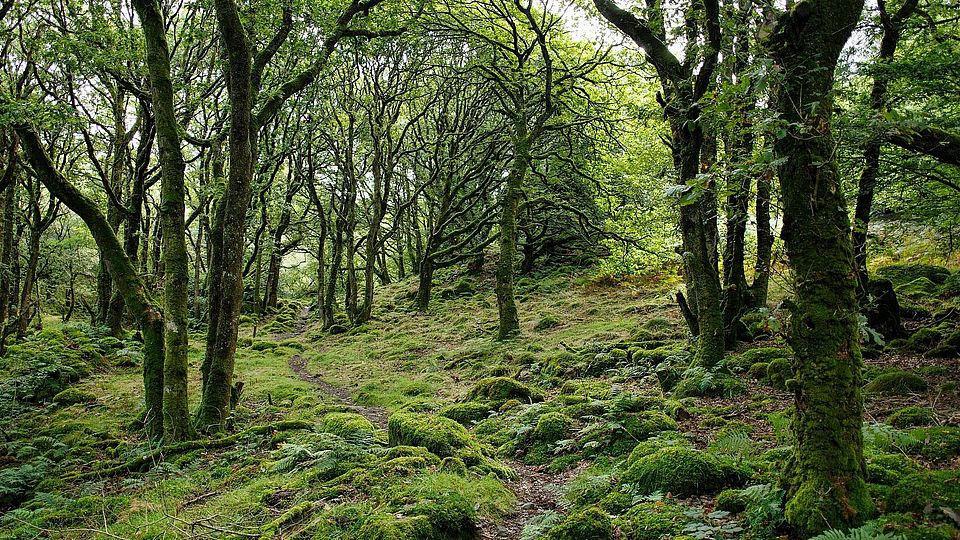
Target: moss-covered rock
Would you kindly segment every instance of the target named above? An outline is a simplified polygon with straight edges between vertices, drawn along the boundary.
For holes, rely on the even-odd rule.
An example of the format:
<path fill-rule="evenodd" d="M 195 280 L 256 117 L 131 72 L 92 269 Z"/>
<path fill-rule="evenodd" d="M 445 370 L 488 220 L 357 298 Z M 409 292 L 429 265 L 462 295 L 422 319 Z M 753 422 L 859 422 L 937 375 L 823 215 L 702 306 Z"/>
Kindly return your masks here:
<path fill-rule="evenodd" d="M 528 403 L 543 400 L 544 395 L 541 390 L 535 389 L 509 377 L 490 377 L 480 380 L 469 392 L 466 399 L 470 401 L 486 401 L 495 403 L 499 406 L 508 400 L 513 399 Z"/>
<path fill-rule="evenodd" d="M 614 523 L 629 540 L 651 540 L 674 539 L 681 534 L 688 519 L 684 512 L 684 508 L 674 504 L 646 502 L 638 504 L 629 509 L 625 514 L 615 520 Z"/>
<path fill-rule="evenodd" d="M 960 528 L 952 524 L 931 522 L 918 520 L 914 514 L 904 513 L 888 513 L 875 520 L 885 533 L 896 535 L 905 540 L 955 540 L 960 537 Z"/>
<path fill-rule="evenodd" d="M 907 475 L 914 473 L 919 472 L 919 466 L 910 458 L 900 453 L 894 453 L 890 454 L 880 454 L 867 457 L 867 478 L 869 482 L 882 485 L 894 485 L 902 478 Z"/>
<path fill-rule="evenodd" d="M 414 457 L 423 459 L 429 465 L 435 466 L 440 465 L 441 459 L 435 454 L 431 452 L 425 447 L 419 446 L 398 445 L 388 449 L 384 457 L 385 461 L 403 457 Z"/>
<path fill-rule="evenodd" d="M 591 380 L 578 379 L 564 381 L 560 389 L 560 394 L 568 396 L 570 395 L 587 397 L 588 398 L 601 400 L 609 398 L 611 393 L 611 386 L 609 382 L 604 380 Z"/>
<path fill-rule="evenodd" d="M 736 489 L 728 489 L 721 492 L 718 496 L 715 503 L 715 509 L 733 513 L 739 513 L 744 511 L 747 506 L 748 500 L 743 494 L 742 490 Z"/>
<path fill-rule="evenodd" d="M 668 492 L 678 496 L 688 496 L 714 493 L 724 488 L 737 486 L 743 482 L 746 473 L 737 467 L 710 454 L 682 447 L 668 447 L 638 459 L 620 476 L 620 485 L 629 484 L 639 493 Z"/>
<path fill-rule="evenodd" d="M 75 387 L 70 387 L 56 394 L 53 398 L 54 402 L 62 406 L 67 406 L 82 403 L 91 403 L 97 401 L 97 396 L 91 392 L 85 391 Z"/>
<path fill-rule="evenodd" d="M 364 434 L 372 434 L 376 432 L 376 426 L 371 422 L 360 414 L 347 412 L 336 412 L 329 413 L 322 418 L 318 429 L 322 432 L 331 433 L 346 438 Z"/>
<path fill-rule="evenodd" d="M 488 402 L 471 401 L 463 403 L 455 403 L 440 409 L 439 414 L 444 417 L 449 418 L 467 427 L 469 427 L 487 418 L 493 410 L 497 410 Z"/>
<path fill-rule="evenodd" d="M 941 332 L 935 328 L 925 327 L 917 330 L 907 339 L 907 348 L 916 352 L 925 352 L 937 346 L 943 337 Z"/>
<path fill-rule="evenodd" d="M 915 264 L 897 264 L 881 267 L 876 270 L 876 274 L 880 277 L 890 280 L 896 284 L 905 284 L 920 278 L 924 278 L 937 285 L 945 283 L 952 273 L 944 267 L 926 264 L 917 263 Z"/>
<path fill-rule="evenodd" d="M 904 395 L 926 391 L 927 387 L 926 381 L 917 375 L 907 371 L 901 370 L 894 370 L 880 374 L 871 381 L 864 387 L 864 391 L 870 394 L 895 395 Z"/>
<path fill-rule="evenodd" d="M 461 459 L 454 457 L 445 457 L 440 464 L 440 471 L 451 474 L 455 474 L 461 476 L 465 476 L 467 473 L 467 468 L 465 464 Z"/>
<path fill-rule="evenodd" d="M 774 347 L 758 347 L 749 349 L 738 355 L 728 357 L 725 361 L 725 365 L 735 372 L 745 372 L 753 365 L 759 363 L 768 363 L 775 359 L 785 359 L 790 358 L 791 354 L 789 351 Z"/>
<path fill-rule="evenodd" d="M 388 436 L 390 445 L 421 446 L 440 457 L 455 456 L 458 450 L 477 446 L 465 428 L 455 421 L 445 417 L 423 414 L 397 412 L 390 416 L 388 423 Z"/>
<path fill-rule="evenodd" d="M 663 432 L 656 437 L 649 440 L 637 443 L 634 448 L 627 457 L 626 464 L 628 466 L 632 465 L 641 458 L 655 453 L 664 448 L 671 447 L 679 447 L 688 449 L 692 449 L 692 445 L 683 434 L 677 431 L 671 432 Z"/>
<path fill-rule="evenodd" d="M 656 365 L 669 359 L 681 359 L 685 360 L 689 358 L 690 352 L 684 344 L 680 343 L 676 343 L 647 350 L 639 347 L 633 348 L 629 351 L 630 360 L 635 364 Z"/>
<path fill-rule="evenodd" d="M 611 455 L 624 455 L 631 451 L 639 441 L 644 441 L 661 432 L 677 430 L 677 422 L 660 411 L 642 411 L 640 412 L 629 412 L 609 416 L 604 420 L 598 421 L 584 429 L 581 439 L 588 452 L 602 451 Z"/>
<path fill-rule="evenodd" d="M 429 540 L 431 532 L 430 523 L 426 516 L 399 516 L 388 513 L 370 515 L 362 524 L 357 534 L 357 540 Z"/>
<path fill-rule="evenodd" d="M 896 410 L 888 419 L 887 423 L 893 426 L 901 429 L 919 426 L 925 426 L 933 424 L 935 420 L 934 413 L 929 409 L 917 406 L 907 406 Z"/>
<path fill-rule="evenodd" d="M 766 379 L 768 370 L 769 364 L 768 362 L 757 362 L 759 363 L 752 364 L 748 370 L 748 375 L 751 379 L 758 380 L 762 380 Z"/>
<path fill-rule="evenodd" d="M 538 420 L 536 426 L 531 435 L 533 442 L 540 443 L 552 444 L 564 439 L 568 438 L 574 427 L 574 421 L 564 414 L 557 412 L 549 412 L 542 415 Z"/>
<path fill-rule="evenodd" d="M 923 512 L 929 505 L 935 509 L 942 506 L 955 508 L 960 507 L 960 472 L 953 470 L 940 470 L 938 471 L 926 471 L 906 476 L 894 485 L 887 496 L 885 508 L 886 512 Z"/>
<path fill-rule="evenodd" d="M 709 371 L 701 367 L 697 366 L 689 368 L 683 372 L 679 381 L 673 390 L 674 397 L 680 398 L 689 397 L 703 397 L 707 396 L 722 397 L 731 397 L 742 393 L 746 387 L 743 382 L 736 377 L 722 371 Z"/>
<path fill-rule="evenodd" d="M 568 515 L 561 523 L 550 529 L 545 537 L 545 540 L 613 540 L 613 530 L 611 521 L 608 515 L 597 507 L 590 507 L 585 510 Z"/>
<path fill-rule="evenodd" d="M 557 317 L 552 315 L 546 315 L 537 322 L 533 328 L 537 331 L 544 331 L 558 326 L 561 324 L 561 320 Z"/>
<path fill-rule="evenodd" d="M 946 279 L 941 287 L 940 292 L 941 296 L 948 298 L 955 298 L 960 297 L 960 272 L 953 273 Z"/>
<path fill-rule="evenodd" d="M 894 288 L 898 296 L 904 297 L 912 300 L 919 301 L 932 298 L 938 292 L 938 285 L 930 279 L 924 277 L 920 277 L 907 283 L 895 285 Z"/>
<path fill-rule="evenodd" d="M 782 390 L 786 390 L 787 381 L 794 378 L 794 373 L 789 361 L 784 358 L 778 358 L 769 362 L 766 375 L 768 380 L 774 387 Z"/>

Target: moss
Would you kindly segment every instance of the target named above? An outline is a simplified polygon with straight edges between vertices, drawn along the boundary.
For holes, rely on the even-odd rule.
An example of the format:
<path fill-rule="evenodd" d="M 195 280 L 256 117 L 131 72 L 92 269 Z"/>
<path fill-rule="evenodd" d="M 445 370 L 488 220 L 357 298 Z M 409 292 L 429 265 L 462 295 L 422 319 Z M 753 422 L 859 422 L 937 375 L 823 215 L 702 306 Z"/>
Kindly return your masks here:
<path fill-rule="evenodd" d="M 552 444 L 560 440 L 566 439 L 572 431 L 574 426 L 574 421 L 570 418 L 563 414 L 558 412 L 549 412 L 541 415 L 531 436 L 534 442 Z"/>
<path fill-rule="evenodd" d="M 926 327 L 919 329 L 909 336 L 906 344 L 909 349 L 918 352 L 924 352 L 935 347 L 941 340 L 943 336 L 939 330 L 932 328 Z"/>
<path fill-rule="evenodd" d="M 882 485 L 895 485 L 900 479 L 909 474 L 915 473 L 919 471 L 919 466 L 911 458 L 899 453 L 893 454 L 883 454 L 867 457 L 867 478 L 869 482 Z"/>
<path fill-rule="evenodd" d="M 904 284 L 920 278 L 924 278 L 936 284 L 942 284 L 946 282 L 952 273 L 946 268 L 933 265 L 917 263 L 915 264 L 898 264 L 881 267 L 876 270 L 877 276 L 890 280 L 896 284 Z"/>
<path fill-rule="evenodd" d="M 490 401 L 499 405 L 511 399 L 516 399 L 522 402 L 528 402 L 542 401 L 544 396 L 542 391 L 530 387 L 512 378 L 506 377 L 492 377 L 480 380 L 468 394 L 466 400 L 471 401 Z"/>
<path fill-rule="evenodd" d="M 925 458 L 935 462 L 947 462 L 960 455 L 960 427 L 948 426 L 937 426 L 926 428 L 918 428 L 910 431 L 911 436 L 918 441 L 919 449 L 919 454 Z"/>
<path fill-rule="evenodd" d="M 903 429 L 912 427 L 930 425 L 934 423 L 935 419 L 933 412 L 929 409 L 917 406 L 907 406 L 896 410 L 886 421 L 892 426 Z"/>
<path fill-rule="evenodd" d="M 948 524 L 921 522 L 914 514 L 898 513 L 882 515 L 876 522 L 885 532 L 899 536 L 904 540 L 956 540 L 960 535 L 960 530 L 955 526 Z"/>
<path fill-rule="evenodd" d="M 608 381 L 600 380 L 584 380 L 568 380 L 563 383 L 560 389 L 560 395 L 575 395 L 600 400 L 609 398 L 611 393 L 611 386 Z"/>
<path fill-rule="evenodd" d="M 440 471 L 451 474 L 455 474 L 461 476 L 465 476 L 467 473 L 467 467 L 461 459 L 454 457 L 444 457 L 440 464 Z"/>
<path fill-rule="evenodd" d="M 676 430 L 678 426 L 675 420 L 658 411 L 644 411 L 623 413 L 609 416 L 606 421 L 600 420 L 584 430 L 582 437 L 585 447 L 589 452 L 602 451 L 611 455 L 621 455 L 626 454 L 634 448 L 638 442 L 644 441 L 661 432 Z"/>
<path fill-rule="evenodd" d="M 400 457 L 422 457 L 432 464 L 437 465 L 440 463 L 440 458 L 435 454 L 431 452 L 426 448 L 421 446 L 398 445 L 388 448 L 384 458 L 388 460 Z"/>
<path fill-rule="evenodd" d="M 746 508 L 748 500 L 739 489 L 728 489 L 721 492 L 718 496 L 715 503 L 715 509 L 735 513 L 742 513 Z"/>
<path fill-rule="evenodd" d="M 279 342 L 269 341 L 254 341 L 250 347 L 255 351 L 263 351 L 274 350 L 279 346 Z"/>
<path fill-rule="evenodd" d="M 658 502 L 639 503 L 630 509 L 626 514 L 615 520 L 614 524 L 631 540 L 659 540 L 667 538 L 674 539 L 683 532 L 685 523 L 688 519 L 684 512 L 684 508 L 674 504 Z"/>
<path fill-rule="evenodd" d="M 97 398 L 96 394 L 73 387 L 70 387 L 58 393 L 53 397 L 53 401 L 58 404 L 63 406 L 67 406 L 80 403 L 88 403 L 95 402 Z"/>
<path fill-rule="evenodd" d="M 718 371 L 709 371 L 701 367 L 697 366 L 685 370 L 673 391 L 674 396 L 679 398 L 688 397 L 703 397 L 707 396 L 724 397 L 730 397 L 742 393 L 745 389 L 744 383 L 730 374 Z"/>
<path fill-rule="evenodd" d="M 522 403 L 518 400 L 513 399 L 505 401 L 500 407 L 498 411 L 502 413 L 510 411 L 522 406 Z"/>
<path fill-rule="evenodd" d="M 919 277 L 909 282 L 895 286 L 895 290 L 898 296 L 918 301 L 930 298 L 937 293 L 938 287 L 936 283 L 931 280 L 924 277 Z"/>
<path fill-rule="evenodd" d="M 582 511 L 570 514 L 561 523 L 550 529 L 545 537 L 545 540 L 613 540 L 613 530 L 611 521 L 608 515 L 597 507 L 590 507 Z"/>
<path fill-rule="evenodd" d="M 633 363 L 651 365 L 656 365 L 670 358 L 688 358 L 690 354 L 687 348 L 681 344 L 675 344 L 673 345 L 667 345 L 648 350 L 640 348 L 634 348 L 630 350 L 630 359 Z"/>
<path fill-rule="evenodd" d="M 365 520 L 357 534 L 357 540 L 430 540 L 432 533 L 429 520 L 426 516 L 405 516 L 399 517 L 393 514 L 375 514 Z"/>
<path fill-rule="evenodd" d="M 776 347 L 758 347 L 749 349 L 738 355 L 729 358 L 725 361 L 725 365 L 732 370 L 736 372 L 742 372 L 746 371 L 752 366 L 757 363 L 768 363 L 776 359 L 785 359 L 791 356 L 790 352 Z"/>
<path fill-rule="evenodd" d="M 643 457 L 651 455 L 666 447 L 678 447 L 690 449 L 692 448 L 688 440 L 680 432 L 665 432 L 652 439 L 637 444 L 628 456 L 626 462 L 628 467 Z"/>
<path fill-rule="evenodd" d="M 554 377 L 575 378 L 583 363 L 581 358 L 574 354 L 568 351 L 559 351 L 547 356 L 544 361 L 541 370 L 541 374 L 548 377 Z"/>
<path fill-rule="evenodd" d="M 364 434 L 372 434 L 376 432 L 376 428 L 373 423 L 361 415 L 356 413 L 342 412 L 329 413 L 322 418 L 318 429 L 322 432 L 331 433 L 346 438 Z"/>
<path fill-rule="evenodd" d="M 874 507 L 865 483 L 858 478 L 843 485 L 845 492 L 837 494 L 838 485 L 821 478 L 813 478 L 809 481 L 802 483 L 787 502 L 784 513 L 789 523 L 798 531 L 821 531 L 830 524 L 837 523 L 861 522 L 873 513 Z M 838 498 L 845 502 L 845 506 L 837 505 Z"/>
<path fill-rule="evenodd" d="M 440 457 L 453 456 L 457 450 L 472 447 L 476 445 L 465 428 L 460 424 L 448 418 L 424 414 L 420 414 L 397 412 L 390 416 L 388 423 L 388 429 L 389 445 L 394 446 L 402 445 L 411 446 L 421 446 Z"/>
<path fill-rule="evenodd" d="M 745 473 L 737 467 L 710 454 L 682 447 L 669 447 L 639 458 L 622 474 L 620 481 L 621 485 L 628 484 L 634 487 L 639 493 L 668 492 L 678 496 L 700 495 L 714 493 L 723 488 L 739 485 L 745 477 Z"/>
<path fill-rule="evenodd" d="M 752 364 L 748 370 L 748 376 L 752 379 L 757 380 L 761 380 L 766 379 L 769 366 L 769 362 L 757 362 L 759 363 Z"/>
<path fill-rule="evenodd" d="M 960 297 L 960 272 L 956 272 L 947 277 L 940 290 L 940 295 L 946 298 L 955 298 Z"/>
<path fill-rule="evenodd" d="M 443 408 L 439 412 L 440 415 L 453 420 L 463 425 L 468 427 L 487 418 L 494 409 L 488 402 L 483 402 L 471 401 L 469 402 L 452 404 Z"/>
<path fill-rule="evenodd" d="M 867 384 L 864 388 L 866 392 L 871 394 L 894 395 L 906 395 L 911 393 L 922 392 L 927 389 L 927 384 L 924 379 L 910 372 L 902 370 L 895 370 L 883 373 L 879 375 Z"/>
<path fill-rule="evenodd" d="M 926 471 L 906 476 L 894 485 L 887 496 L 885 508 L 886 512 L 923 512 L 929 505 L 935 508 L 943 506 L 957 508 L 960 504 L 960 472 L 953 470 L 941 470 L 939 471 Z"/>
<path fill-rule="evenodd" d="M 465 495 L 456 491 L 448 491 L 443 493 L 435 494 L 435 498 L 419 501 L 406 510 L 407 514 L 414 516 L 425 516 L 429 521 L 433 534 L 432 538 L 450 540 L 467 540 L 475 538 L 478 528 L 476 507 Z"/>
<path fill-rule="evenodd" d="M 557 317 L 551 315 L 547 315 L 542 318 L 538 321 L 534 327 L 535 331 L 542 331 L 550 329 L 558 326 L 561 324 L 561 320 Z"/>
<path fill-rule="evenodd" d="M 794 378 L 794 374 L 791 366 L 789 360 L 782 358 L 773 360 L 768 364 L 767 371 L 767 378 L 774 387 L 782 390 L 786 389 L 787 381 Z"/>

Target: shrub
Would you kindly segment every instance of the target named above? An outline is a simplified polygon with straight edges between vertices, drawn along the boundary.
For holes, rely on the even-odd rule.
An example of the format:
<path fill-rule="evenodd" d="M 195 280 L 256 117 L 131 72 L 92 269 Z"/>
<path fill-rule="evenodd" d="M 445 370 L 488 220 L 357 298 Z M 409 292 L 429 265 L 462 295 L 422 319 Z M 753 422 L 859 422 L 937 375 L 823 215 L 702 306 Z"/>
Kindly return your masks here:
<path fill-rule="evenodd" d="M 320 431 L 337 435 L 346 438 L 364 434 L 372 434 L 376 432 L 376 428 L 374 424 L 360 414 L 347 412 L 336 412 L 329 413 L 322 418 L 319 429 Z"/>
<path fill-rule="evenodd" d="M 932 410 L 917 406 L 906 406 L 895 411 L 888 419 L 887 423 L 895 427 L 903 429 L 911 427 L 929 425 L 933 424 L 935 420 Z"/>
<path fill-rule="evenodd" d="M 700 495 L 713 493 L 723 488 L 738 485 L 746 475 L 736 467 L 709 454 L 683 447 L 668 447 L 638 459 L 621 475 L 620 484 L 631 484 L 639 493 L 668 492 L 678 496 Z"/>
<path fill-rule="evenodd" d="M 925 380 L 915 374 L 902 370 L 896 370 L 883 373 L 879 375 L 867 384 L 863 389 L 868 393 L 872 394 L 895 395 L 904 395 L 912 393 L 925 391 L 927 388 L 927 384 Z"/>

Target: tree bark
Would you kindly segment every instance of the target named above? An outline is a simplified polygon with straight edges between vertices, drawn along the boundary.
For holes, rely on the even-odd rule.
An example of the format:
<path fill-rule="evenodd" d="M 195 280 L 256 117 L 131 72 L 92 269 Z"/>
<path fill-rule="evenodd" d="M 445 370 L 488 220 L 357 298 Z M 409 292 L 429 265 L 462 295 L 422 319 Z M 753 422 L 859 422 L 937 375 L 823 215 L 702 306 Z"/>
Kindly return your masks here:
<path fill-rule="evenodd" d="M 834 73 L 841 50 L 859 20 L 864 0 L 803 0 L 779 19 L 770 41 L 771 54 L 785 76 L 773 103 L 787 125 L 787 134 L 775 143 L 775 155 L 785 160 L 779 171 L 784 213 L 783 237 L 795 280 L 796 301 L 792 304 L 789 340 L 795 355 L 793 364 L 796 411 L 792 426 L 796 439 L 792 459 L 786 471 L 787 497 L 785 516 L 798 535 L 809 538 L 827 529 L 854 526 L 871 515 L 873 507 L 865 480 L 862 431 L 863 409 L 855 271 L 846 202 L 841 192 L 831 125 Z"/>
<path fill-rule="evenodd" d="M 47 155 L 38 136 L 27 125 L 19 124 L 14 127 L 18 134 L 25 154 L 47 189 L 81 218 L 87 226 L 105 259 L 114 283 L 124 296 L 127 307 L 137 320 L 140 325 L 144 340 L 144 359 L 143 366 L 146 414 L 145 425 L 151 437 L 160 437 L 163 433 L 163 419 L 162 415 L 163 397 L 164 335 L 162 316 L 152 303 L 138 272 L 127 255 L 106 218 L 94 202 L 84 195 L 58 172 Z"/>
<path fill-rule="evenodd" d="M 162 259 L 164 274 L 164 344 L 163 427 L 165 444 L 183 441 L 194 436 L 189 417 L 187 385 L 188 381 L 189 327 L 188 325 L 189 263 L 185 235 L 185 209 L 184 163 L 174 106 L 173 86 L 170 77 L 170 57 L 162 14 L 157 0 L 134 0 L 133 4 L 143 27 L 146 46 L 148 68 L 158 141 L 161 172 L 161 191 L 160 212 L 162 233 Z"/>

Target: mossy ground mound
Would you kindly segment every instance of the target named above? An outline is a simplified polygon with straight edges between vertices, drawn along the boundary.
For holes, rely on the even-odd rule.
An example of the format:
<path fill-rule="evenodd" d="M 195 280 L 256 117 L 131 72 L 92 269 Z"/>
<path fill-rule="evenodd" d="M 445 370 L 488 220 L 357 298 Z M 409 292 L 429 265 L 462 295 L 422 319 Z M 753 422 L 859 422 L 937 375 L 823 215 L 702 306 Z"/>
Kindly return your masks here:
<path fill-rule="evenodd" d="M 895 284 L 904 284 L 922 278 L 929 280 L 937 285 L 945 283 L 951 274 L 950 270 L 943 267 L 927 264 L 917 263 L 915 264 L 897 264 L 884 266 L 877 269 L 876 274 L 880 277 L 891 280 Z"/>
<path fill-rule="evenodd" d="M 927 382 L 921 377 L 913 373 L 902 370 L 892 370 L 880 374 L 872 380 L 864 387 L 864 391 L 869 394 L 896 395 L 903 395 L 927 391 Z"/>
<path fill-rule="evenodd" d="M 376 432 L 376 428 L 373 423 L 361 415 L 356 413 L 342 412 L 336 412 L 325 415 L 320 422 L 318 429 L 323 432 L 335 434 L 345 438 L 366 435 L 371 435 Z"/>
<path fill-rule="evenodd" d="M 500 404 L 512 399 L 527 403 L 531 402 L 542 401 L 544 396 L 542 391 L 526 385 L 512 378 L 506 377 L 490 377 L 481 380 L 470 390 L 465 399 L 469 401 L 485 401 Z"/>
<path fill-rule="evenodd" d="M 739 468 L 710 454 L 682 447 L 668 447 L 637 459 L 619 478 L 619 483 L 633 486 L 641 493 L 668 492 L 678 496 L 704 495 L 714 493 L 724 488 L 737 486 L 744 481 L 746 474 Z"/>

